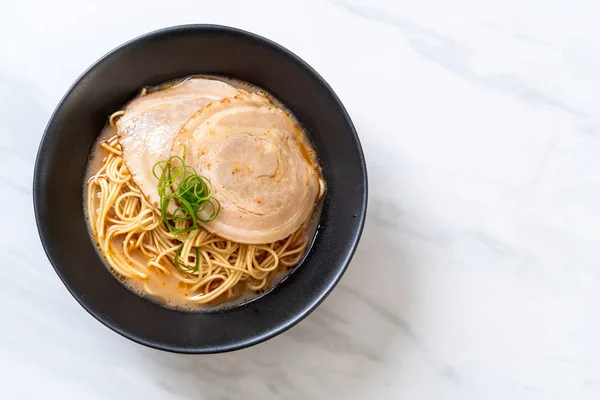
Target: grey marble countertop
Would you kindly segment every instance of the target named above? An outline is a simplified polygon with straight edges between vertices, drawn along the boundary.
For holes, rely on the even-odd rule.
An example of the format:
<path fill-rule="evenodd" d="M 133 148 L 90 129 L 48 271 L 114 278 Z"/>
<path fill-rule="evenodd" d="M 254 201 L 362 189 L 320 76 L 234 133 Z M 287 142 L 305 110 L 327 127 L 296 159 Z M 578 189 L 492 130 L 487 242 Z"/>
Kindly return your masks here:
<path fill-rule="evenodd" d="M 117 1 L 6 1 L 0 12 L 0 170 L 2 222 L 0 230 L 0 316 L 0 397 L 8 399 L 476 399 L 600 399 L 600 244 L 597 234 L 600 223 L 600 9 L 599 1 L 380 1 Z M 363 144 L 370 177 L 369 211 L 362 241 L 343 281 L 317 310 L 292 330 L 255 347 L 222 355 L 186 356 L 157 351 L 135 344 L 105 328 L 81 308 L 62 285 L 43 253 L 35 227 L 31 191 L 33 165 L 40 138 L 51 113 L 72 82 L 92 63 L 116 45 L 154 29 L 185 23 L 218 23 L 246 29 L 281 43 L 311 64 L 334 88 L 352 116 Z"/>

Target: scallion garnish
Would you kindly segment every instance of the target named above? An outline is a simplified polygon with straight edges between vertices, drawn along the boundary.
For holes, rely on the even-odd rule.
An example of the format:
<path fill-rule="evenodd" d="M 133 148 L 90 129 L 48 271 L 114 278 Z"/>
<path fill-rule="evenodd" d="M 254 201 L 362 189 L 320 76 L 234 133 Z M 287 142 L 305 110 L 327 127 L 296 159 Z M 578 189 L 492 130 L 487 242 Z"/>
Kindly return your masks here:
<path fill-rule="evenodd" d="M 185 164 L 186 154 L 185 149 L 183 156 L 172 156 L 166 160 L 159 161 L 153 166 L 152 173 L 158 180 L 158 191 L 160 198 L 161 217 L 170 232 L 175 236 L 196 230 L 198 222 L 208 222 L 214 220 L 220 212 L 221 206 L 219 201 L 212 196 L 212 185 L 206 177 L 198 175 L 194 168 Z M 190 225 L 185 228 L 177 228 L 176 223 L 181 221 L 191 221 Z M 199 214 L 209 207 L 212 211 L 207 218 L 202 218 Z M 171 204 L 176 207 L 171 213 L 167 212 Z"/>
<path fill-rule="evenodd" d="M 183 248 L 183 245 L 181 245 L 176 252 L 175 256 L 173 260 L 176 267 L 180 272 L 191 274 L 197 272 L 199 268 L 199 261 L 200 263 L 199 255 L 199 251 L 197 247 L 195 247 L 196 258 L 196 262 L 194 267 L 188 269 L 184 268 L 180 265 L 178 260 Z"/>

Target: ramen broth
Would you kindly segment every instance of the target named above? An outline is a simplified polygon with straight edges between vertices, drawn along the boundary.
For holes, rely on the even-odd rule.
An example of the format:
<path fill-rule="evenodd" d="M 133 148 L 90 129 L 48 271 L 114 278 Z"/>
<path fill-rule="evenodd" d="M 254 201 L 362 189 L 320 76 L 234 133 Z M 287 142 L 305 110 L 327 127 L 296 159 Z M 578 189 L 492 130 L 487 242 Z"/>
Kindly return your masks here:
<path fill-rule="evenodd" d="M 322 196 L 315 206 L 311 216 L 302 226 L 308 238 L 308 244 L 298 264 L 290 267 L 278 267 L 267 286 L 258 292 L 247 288 L 245 282 L 240 282 L 208 304 L 197 304 L 188 300 L 196 294 L 189 285 L 176 278 L 177 271 L 172 263 L 169 267 L 172 273 L 168 274 L 157 272 L 145 279 L 139 278 L 127 278 L 118 274 L 108 263 L 93 232 L 92 227 L 88 224 L 91 236 L 94 240 L 99 254 L 109 270 L 128 288 L 139 295 L 166 307 L 187 311 L 194 311 L 235 306 L 257 298 L 271 290 L 291 273 L 301 263 L 311 246 L 317 231 L 323 200 Z M 93 147 L 88 163 L 86 174 L 86 182 L 94 176 L 103 165 L 103 160 L 108 156 L 109 151 L 101 147 L 101 143 L 108 140 L 116 135 L 116 128 L 107 123 Z M 302 127 L 290 111 L 280 102 L 262 89 L 242 81 L 218 76 L 199 76 L 206 78 L 214 78 L 231 85 L 241 92 L 255 93 L 264 95 L 289 115 L 294 121 L 297 127 Z M 300 140 L 300 149 L 303 156 L 321 177 L 321 172 L 315 151 L 306 133 L 303 128 L 299 128 L 296 133 Z M 189 78 L 172 81 L 148 88 L 146 93 L 151 93 L 155 91 L 176 86 Z M 121 238 L 114 238 L 113 243 L 113 251 L 119 251 L 122 247 Z M 146 263 L 148 259 L 147 255 L 140 253 L 131 255 L 142 263 Z M 87 209 L 87 190 L 84 190 L 86 218 L 89 222 L 88 214 L 95 211 Z"/>

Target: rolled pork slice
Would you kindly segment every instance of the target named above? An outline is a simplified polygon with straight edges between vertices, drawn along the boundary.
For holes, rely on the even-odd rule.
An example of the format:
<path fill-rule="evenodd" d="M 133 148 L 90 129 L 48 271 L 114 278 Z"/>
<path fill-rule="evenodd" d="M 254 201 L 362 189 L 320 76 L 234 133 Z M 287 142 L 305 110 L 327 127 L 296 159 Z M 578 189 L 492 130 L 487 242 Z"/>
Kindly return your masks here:
<path fill-rule="evenodd" d="M 161 203 L 158 193 L 158 181 L 152 172 L 152 167 L 159 161 L 169 159 L 174 139 L 184 123 L 194 114 L 203 107 L 213 102 L 240 94 L 239 90 L 228 84 L 214 79 L 198 78 L 189 78 L 181 83 L 137 98 L 126 107 L 124 115 L 117 120 L 117 135 L 122 148 L 124 161 L 132 175 L 133 179 L 149 202 L 157 206 Z"/>
<path fill-rule="evenodd" d="M 295 124 L 290 115 L 263 96 L 251 93 L 245 93 L 232 98 L 227 98 L 208 105 L 191 117 L 178 133 L 174 141 L 171 155 L 186 156 L 186 164 L 192 166 L 199 174 L 208 178 L 213 185 L 213 195 L 221 204 L 220 214 L 212 221 L 201 224 L 211 233 L 236 242 L 253 244 L 270 243 L 283 239 L 296 231 L 309 219 L 321 190 L 320 179 L 315 166 L 306 150 L 302 148 L 304 132 Z M 209 214 L 211 210 L 207 207 L 203 212 Z"/>

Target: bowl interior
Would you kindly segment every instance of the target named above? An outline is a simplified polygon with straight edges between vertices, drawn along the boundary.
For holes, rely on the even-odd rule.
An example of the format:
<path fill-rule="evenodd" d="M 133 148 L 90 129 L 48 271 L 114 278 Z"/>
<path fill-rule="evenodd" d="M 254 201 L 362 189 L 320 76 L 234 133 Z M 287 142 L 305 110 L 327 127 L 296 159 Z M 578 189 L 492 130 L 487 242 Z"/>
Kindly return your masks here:
<path fill-rule="evenodd" d="M 110 328 L 137 342 L 161 349 L 180 352 L 203 353 L 232 350 L 260 342 L 292 326 L 318 305 L 337 283 L 348 264 L 359 239 L 366 211 L 367 187 L 365 164 L 356 132 L 344 108 L 330 88 L 315 71 L 293 54 L 272 42 L 247 32 L 225 27 L 196 25 L 171 28 L 151 33 L 134 40 L 109 53 L 82 75 L 61 101 L 49 123 L 40 146 L 34 177 L 34 203 L 37 222 L 43 246 L 56 271 L 73 296 L 95 317 Z M 319 229 L 311 250 L 300 267 L 270 293 L 247 304 L 218 312 L 190 313 L 163 308 L 132 293 L 116 280 L 100 260 L 89 236 L 84 218 L 83 182 L 87 160 L 94 142 L 110 114 L 136 95 L 140 88 L 176 78 L 199 73 L 225 75 L 247 81 L 267 90 L 288 106 L 307 130 L 319 155 L 328 188 L 324 202 Z"/>

